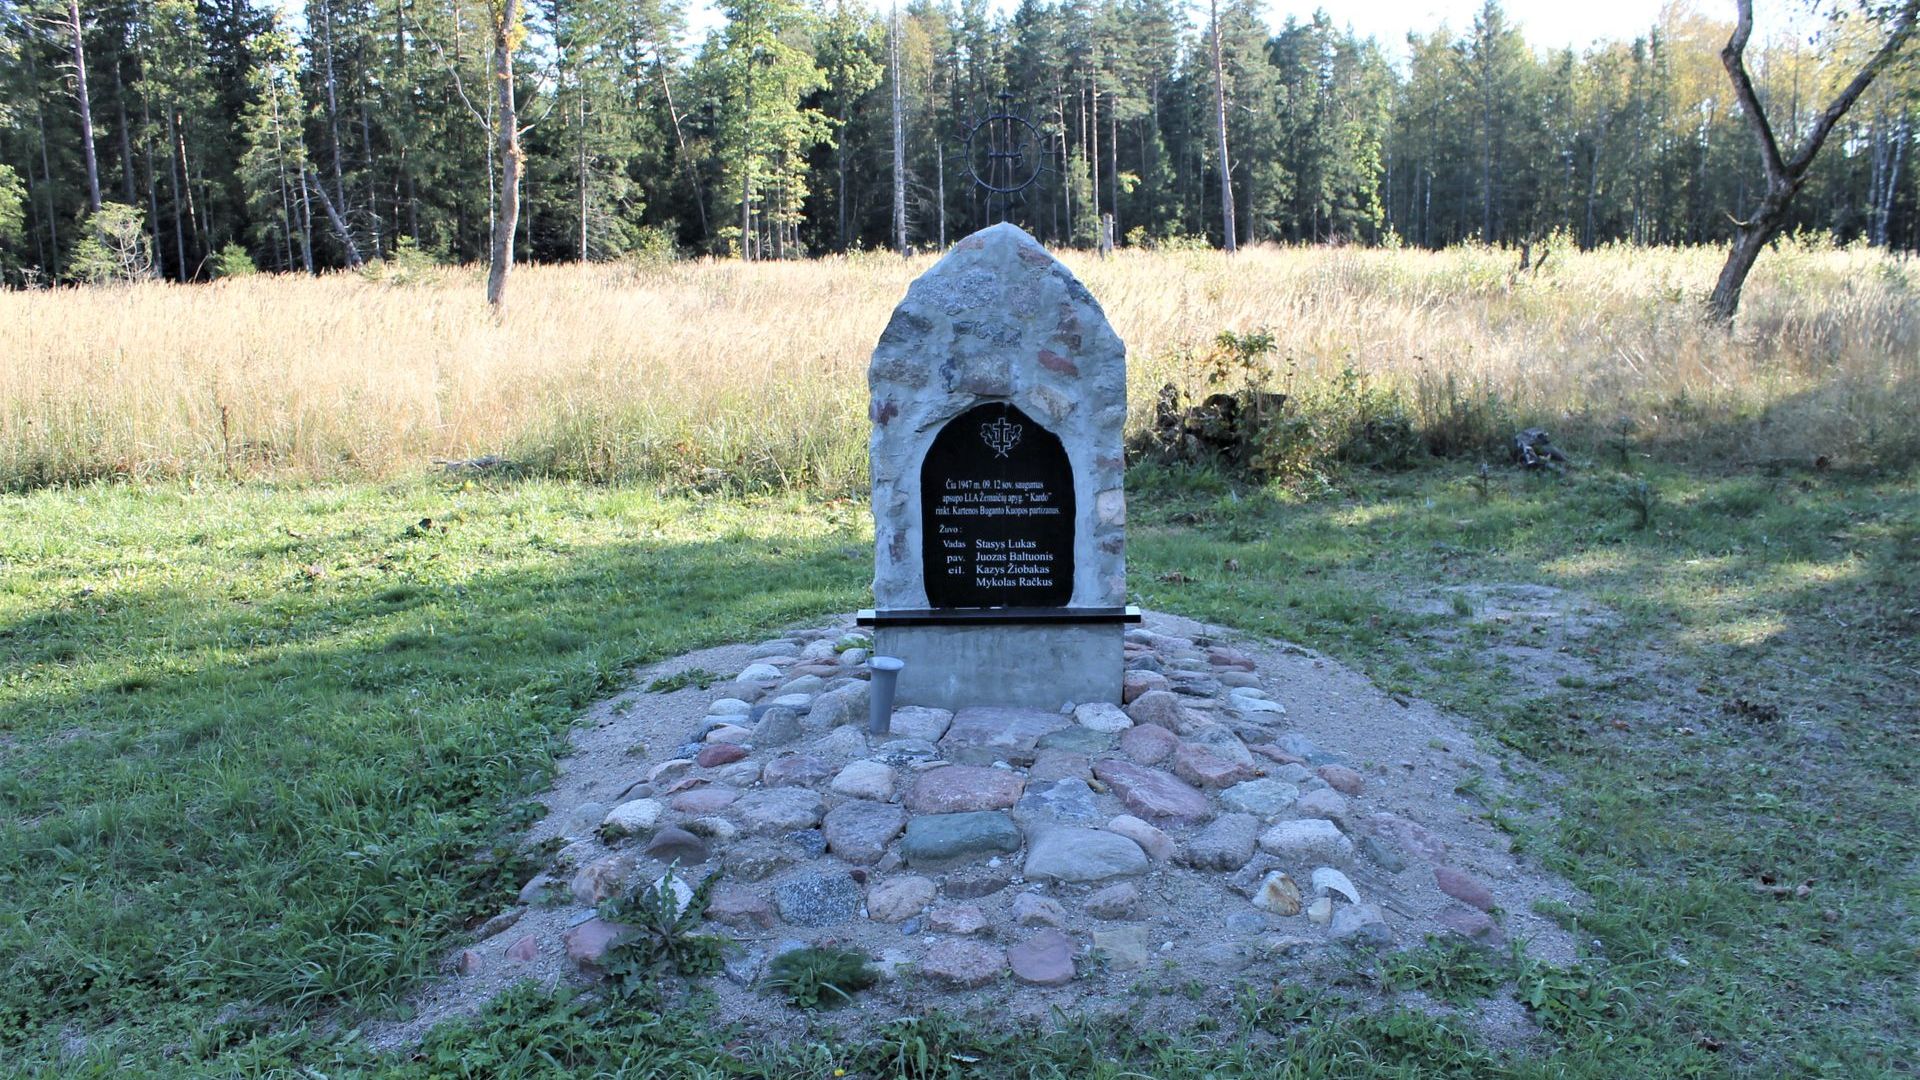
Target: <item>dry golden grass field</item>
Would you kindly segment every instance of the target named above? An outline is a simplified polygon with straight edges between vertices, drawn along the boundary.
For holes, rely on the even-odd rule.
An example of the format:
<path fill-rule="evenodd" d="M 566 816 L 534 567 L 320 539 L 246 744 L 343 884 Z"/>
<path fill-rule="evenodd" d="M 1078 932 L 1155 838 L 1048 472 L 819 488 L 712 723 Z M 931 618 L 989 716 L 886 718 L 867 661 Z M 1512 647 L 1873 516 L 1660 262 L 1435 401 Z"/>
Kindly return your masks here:
<path fill-rule="evenodd" d="M 105 477 L 243 476 L 287 479 L 390 476 L 423 470 L 434 460 L 503 455 L 533 472 L 595 479 L 852 490 L 865 479 L 865 360 L 893 305 L 929 260 L 866 255 L 790 263 L 693 262 L 534 267 L 516 270 L 508 319 L 488 317 L 477 270 L 249 277 L 208 285 L 0 292 L 0 490 Z M 1130 346 L 1134 424 L 1145 422 L 1161 384 L 1201 389 L 1218 332 L 1270 330 L 1275 342 L 1256 374 L 1309 409 L 1343 384 L 1402 411 L 1417 432 L 1539 424 L 1595 454 L 1627 417 L 1634 442 L 1745 461 L 1825 455 L 1838 464 L 1910 461 L 1920 440 L 1910 419 L 1920 410 L 1920 265 L 1875 251 L 1786 243 L 1762 257 L 1732 334 L 1704 324 L 1698 309 L 1722 258 L 1719 249 L 1558 250 L 1540 271 L 1519 275 L 1513 252 L 1473 248 L 1435 252 L 1311 248 L 1121 253 L 1107 260 L 1066 253 Z"/>

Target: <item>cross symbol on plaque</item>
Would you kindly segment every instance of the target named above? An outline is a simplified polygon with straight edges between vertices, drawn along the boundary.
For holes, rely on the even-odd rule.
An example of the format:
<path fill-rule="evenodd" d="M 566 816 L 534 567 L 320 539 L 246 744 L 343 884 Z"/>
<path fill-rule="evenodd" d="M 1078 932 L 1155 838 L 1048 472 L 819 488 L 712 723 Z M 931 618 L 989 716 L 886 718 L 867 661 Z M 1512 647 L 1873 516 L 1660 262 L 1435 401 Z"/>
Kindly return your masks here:
<path fill-rule="evenodd" d="M 1003 416 L 990 423 L 981 425 L 982 438 L 988 447 L 994 451 L 997 457 L 1005 457 L 1020 441 L 1022 425 L 1011 423 Z"/>

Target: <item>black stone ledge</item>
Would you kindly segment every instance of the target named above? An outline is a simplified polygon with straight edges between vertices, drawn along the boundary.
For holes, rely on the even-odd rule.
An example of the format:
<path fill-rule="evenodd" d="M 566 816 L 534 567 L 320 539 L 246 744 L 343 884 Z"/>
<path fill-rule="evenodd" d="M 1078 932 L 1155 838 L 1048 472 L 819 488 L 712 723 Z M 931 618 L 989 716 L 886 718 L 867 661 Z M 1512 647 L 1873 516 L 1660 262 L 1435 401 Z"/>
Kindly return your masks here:
<path fill-rule="evenodd" d="M 855 618 L 858 625 L 876 627 L 901 626 L 982 625 L 1016 625 L 1140 623 L 1143 616 L 1139 608 L 1130 605 L 1123 607 L 1030 607 L 860 610 Z"/>

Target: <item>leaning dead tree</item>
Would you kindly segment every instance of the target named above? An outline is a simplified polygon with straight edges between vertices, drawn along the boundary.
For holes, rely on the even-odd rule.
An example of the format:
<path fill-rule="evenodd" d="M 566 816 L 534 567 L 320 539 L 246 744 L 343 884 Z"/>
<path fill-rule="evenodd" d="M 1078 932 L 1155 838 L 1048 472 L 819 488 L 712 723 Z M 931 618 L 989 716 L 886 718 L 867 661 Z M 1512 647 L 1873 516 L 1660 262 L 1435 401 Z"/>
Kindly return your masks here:
<path fill-rule="evenodd" d="M 514 259 L 514 236 L 518 225 L 520 172 L 523 160 L 519 122 L 514 92 L 512 55 L 522 34 L 520 0 L 494 0 L 489 11 L 492 22 L 493 52 L 492 73 L 498 106 L 495 151 L 497 155 L 501 180 L 499 210 L 494 220 L 486 294 L 488 304 L 498 312 L 504 306 L 508 279 Z"/>
<path fill-rule="evenodd" d="M 1738 19 L 1735 30 L 1720 55 L 1732 81 L 1736 96 L 1759 145 L 1766 182 L 1758 201 L 1745 220 L 1736 220 L 1733 244 L 1708 303 L 1711 316 L 1719 322 L 1730 322 L 1736 313 L 1744 283 L 1761 250 L 1782 230 L 1792 201 L 1804 183 L 1814 159 L 1835 126 L 1913 37 L 1920 0 L 1867 5 L 1867 14 L 1888 27 L 1885 40 L 1822 113 L 1817 114 L 1798 149 L 1790 156 L 1782 149 L 1745 66 L 1745 51 L 1753 30 L 1753 0 L 1736 0 Z"/>

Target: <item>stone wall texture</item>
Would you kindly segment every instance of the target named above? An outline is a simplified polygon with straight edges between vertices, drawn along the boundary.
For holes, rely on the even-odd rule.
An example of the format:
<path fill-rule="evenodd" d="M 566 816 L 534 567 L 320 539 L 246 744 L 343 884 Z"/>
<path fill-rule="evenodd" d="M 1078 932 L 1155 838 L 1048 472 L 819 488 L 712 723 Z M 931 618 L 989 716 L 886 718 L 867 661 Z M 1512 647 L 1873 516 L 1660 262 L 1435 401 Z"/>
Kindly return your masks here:
<path fill-rule="evenodd" d="M 1116 607 L 1126 604 L 1123 428 L 1126 416 L 1125 348 L 1090 292 L 1030 235 L 1012 224 L 999 224 L 968 236 L 911 285 L 880 338 L 869 367 L 872 494 L 876 541 L 875 602 L 879 609 L 921 609 L 929 606 L 923 572 L 919 477 L 929 444 L 947 421 L 983 401 L 1009 401 L 1062 439 L 1072 467 L 1076 513 L 1072 607 Z"/>

